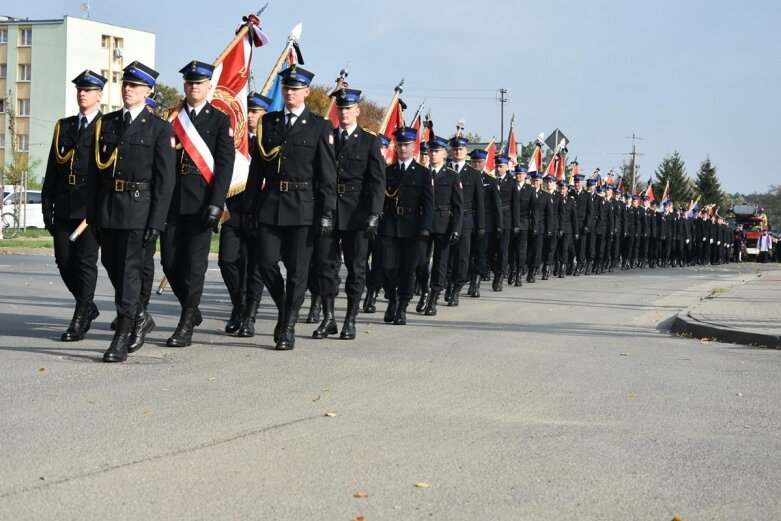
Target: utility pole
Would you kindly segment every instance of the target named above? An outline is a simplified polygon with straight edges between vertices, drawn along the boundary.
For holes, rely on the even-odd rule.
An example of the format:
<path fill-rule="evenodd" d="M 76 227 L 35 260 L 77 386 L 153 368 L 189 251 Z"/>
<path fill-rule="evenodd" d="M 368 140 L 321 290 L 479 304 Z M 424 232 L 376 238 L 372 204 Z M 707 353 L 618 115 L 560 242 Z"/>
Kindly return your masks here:
<path fill-rule="evenodd" d="M 501 127 L 500 135 L 500 139 L 504 140 L 504 104 L 509 101 L 507 94 L 508 93 L 507 89 L 502 88 L 498 90 L 499 94 L 497 100 L 499 101 L 501 108 L 501 112 L 500 129 Z"/>
<path fill-rule="evenodd" d="M 631 137 L 632 141 L 631 164 L 631 188 L 633 192 L 636 185 L 636 174 L 638 166 L 636 160 L 637 155 L 644 155 L 637 152 L 636 140 L 644 139 L 637 136 L 633 133 Z"/>

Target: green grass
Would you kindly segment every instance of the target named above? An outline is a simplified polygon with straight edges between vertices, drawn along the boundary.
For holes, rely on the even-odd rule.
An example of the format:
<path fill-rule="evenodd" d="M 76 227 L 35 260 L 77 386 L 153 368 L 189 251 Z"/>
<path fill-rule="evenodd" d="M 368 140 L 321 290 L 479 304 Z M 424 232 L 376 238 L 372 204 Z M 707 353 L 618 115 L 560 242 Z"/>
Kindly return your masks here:
<path fill-rule="evenodd" d="M 47 230 L 29 229 L 27 231 L 21 230 L 15 238 L 6 240 L 0 238 L 0 250 L 21 248 L 42 249 L 53 249 L 53 241 Z M 218 253 L 219 247 L 219 234 L 213 234 L 211 241 L 210 253 Z M 158 252 L 160 245 L 158 240 Z"/>

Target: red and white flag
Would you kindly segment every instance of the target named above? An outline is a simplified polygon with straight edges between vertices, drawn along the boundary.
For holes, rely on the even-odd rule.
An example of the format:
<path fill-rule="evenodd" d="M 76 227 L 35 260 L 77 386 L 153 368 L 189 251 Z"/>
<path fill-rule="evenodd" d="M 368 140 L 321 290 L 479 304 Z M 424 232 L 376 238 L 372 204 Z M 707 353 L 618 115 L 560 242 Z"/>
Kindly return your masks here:
<path fill-rule="evenodd" d="M 494 137 L 486 148 L 487 155 L 485 165 L 483 170 L 491 175 L 493 175 L 495 168 L 495 157 L 497 153 L 497 149 Z"/>
<path fill-rule="evenodd" d="M 397 96 L 394 100 L 394 106 L 391 108 L 389 117 L 385 128 L 380 129 L 380 132 L 390 140 L 390 144 L 387 149 L 386 154 L 386 163 L 391 164 L 396 163 L 395 140 L 394 132 L 400 128 L 404 128 L 403 108 Z"/>

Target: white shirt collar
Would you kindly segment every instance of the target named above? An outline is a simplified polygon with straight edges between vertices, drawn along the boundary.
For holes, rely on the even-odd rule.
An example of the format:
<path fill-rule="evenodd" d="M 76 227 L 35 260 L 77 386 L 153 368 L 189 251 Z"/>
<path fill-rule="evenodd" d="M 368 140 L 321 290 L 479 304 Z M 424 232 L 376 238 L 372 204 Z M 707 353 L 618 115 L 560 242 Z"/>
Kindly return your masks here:
<path fill-rule="evenodd" d="M 287 119 L 288 115 L 292 112 L 296 117 L 296 118 L 300 117 L 306 107 L 303 104 L 302 106 L 292 111 L 288 110 L 286 106 L 284 109 L 285 118 Z"/>
<path fill-rule="evenodd" d="M 87 119 L 87 125 L 91 124 L 91 123 L 97 115 L 99 113 L 99 109 L 96 108 L 95 110 L 89 113 L 85 114 L 80 112 L 78 115 L 80 121 L 83 116 Z M 79 120 L 79 124 L 81 123 Z"/>
<path fill-rule="evenodd" d="M 141 112 L 141 111 L 146 110 L 146 106 L 145 104 L 141 104 L 141 105 L 137 107 L 132 109 L 128 109 L 125 107 L 122 108 L 123 119 L 126 112 L 131 114 L 132 121 L 136 121 L 135 120 Z"/>
<path fill-rule="evenodd" d="M 346 130 L 348 136 L 352 135 L 355 131 L 358 126 L 356 121 L 351 127 L 345 128 L 340 127 L 339 130 L 340 135 L 342 132 Z"/>
<path fill-rule="evenodd" d="M 466 161 L 464 161 L 466 160 L 454 163 L 454 165 L 457 169 L 458 173 L 459 172 L 465 167 Z"/>
<path fill-rule="evenodd" d="M 437 168 L 432 166 L 430 167 L 432 172 L 435 174 L 439 174 L 442 169 L 443 169 L 445 165 L 443 164 L 442 164 Z"/>
<path fill-rule="evenodd" d="M 202 110 L 206 103 L 205 101 L 196 107 L 190 106 L 192 105 L 187 104 L 187 111 L 188 117 L 191 113 L 194 109 L 197 117 L 199 115 L 201 110 Z"/>
<path fill-rule="evenodd" d="M 404 166 L 404 169 L 405 171 L 409 169 L 411 162 L 412 164 L 413 158 L 411 158 L 405 161 L 399 161 L 399 162 L 400 167 L 403 163 Z"/>

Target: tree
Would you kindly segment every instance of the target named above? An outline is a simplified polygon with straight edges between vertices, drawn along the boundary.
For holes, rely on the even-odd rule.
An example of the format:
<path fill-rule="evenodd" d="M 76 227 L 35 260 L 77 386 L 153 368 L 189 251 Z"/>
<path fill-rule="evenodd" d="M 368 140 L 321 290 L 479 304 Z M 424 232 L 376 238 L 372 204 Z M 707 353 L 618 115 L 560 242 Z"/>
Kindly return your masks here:
<path fill-rule="evenodd" d="M 6 116 L 8 119 L 8 140 L 11 162 L 6 165 L 0 165 L 0 186 L 14 186 L 25 191 L 28 189 L 40 189 L 41 185 L 41 181 L 37 180 L 33 172 L 42 162 L 37 159 L 31 159 L 28 152 L 18 150 L 18 143 L 15 128 L 16 119 L 14 106 L 15 106 L 13 91 L 9 90 L 6 105 Z"/>
<path fill-rule="evenodd" d="M 723 209 L 726 209 L 726 198 L 724 193 L 721 188 L 716 172 L 716 167 L 712 163 L 710 159 L 706 158 L 701 164 L 697 177 L 695 187 L 696 194 L 700 197 L 699 205 L 702 207 L 709 204 L 713 204 Z"/>
<path fill-rule="evenodd" d="M 671 155 L 665 156 L 655 172 L 656 179 L 654 185 L 655 194 L 660 198 L 663 196 L 666 185 L 669 181 L 669 188 L 670 200 L 677 204 L 688 204 L 692 197 L 690 181 L 686 173 L 684 162 L 681 158 L 679 153 L 676 151 Z"/>
<path fill-rule="evenodd" d="M 174 87 L 159 83 L 155 87 L 155 92 L 154 99 L 156 103 L 156 107 L 155 112 L 160 116 L 166 118 L 170 108 L 171 109 L 175 109 L 185 96 Z"/>
<path fill-rule="evenodd" d="M 478 134 L 469 132 L 464 136 L 467 140 L 467 142 L 472 143 L 479 143 L 483 142 L 483 141 L 482 137 Z"/>

